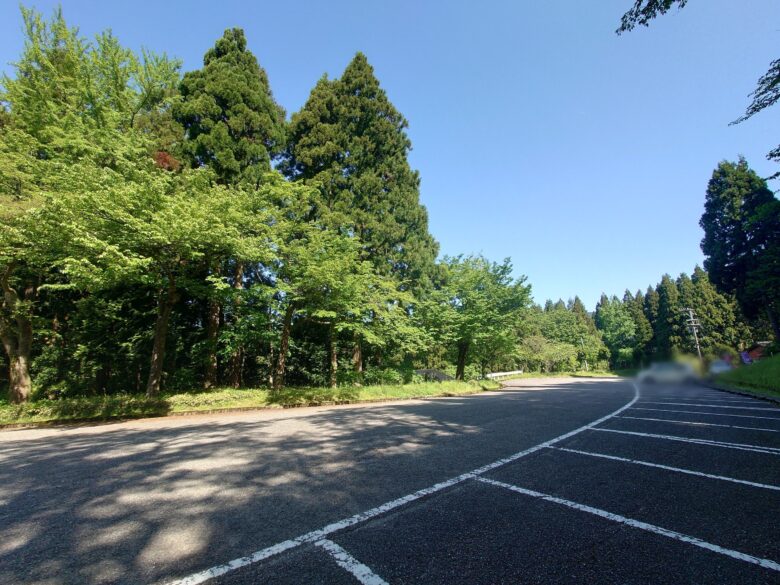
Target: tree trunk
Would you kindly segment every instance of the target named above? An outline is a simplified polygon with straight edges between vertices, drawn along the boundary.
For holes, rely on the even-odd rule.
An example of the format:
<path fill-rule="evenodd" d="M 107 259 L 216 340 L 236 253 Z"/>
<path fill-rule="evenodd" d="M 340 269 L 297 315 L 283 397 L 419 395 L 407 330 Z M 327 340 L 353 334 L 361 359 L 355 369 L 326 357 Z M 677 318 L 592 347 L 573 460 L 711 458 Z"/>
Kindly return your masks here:
<path fill-rule="evenodd" d="M 217 344 L 219 329 L 221 310 L 220 304 L 215 299 L 210 299 L 207 311 L 207 337 L 208 351 L 205 375 L 204 380 L 204 388 L 209 389 L 216 387 L 218 383 L 218 367 Z"/>
<path fill-rule="evenodd" d="M 16 354 L 9 356 L 10 363 L 9 374 L 9 399 L 11 403 L 19 404 L 28 401 L 32 388 L 31 378 L 29 372 L 29 356 L 24 356 Z"/>
<path fill-rule="evenodd" d="M 204 381 L 204 388 L 209 389 L 216 387 L 218 384 L 218 361 L 217 350 L 221 311 L 221 306 L 217 299 L 212 298 L 208 300 L 207 317 L 207 345 L 208 351 Z M 215 275 L 219 275 L 221 271 L 218 264 L 211 272 Z"/>
<path fill-rule="evenodd" d="M 146 391 L 147 397 L 152 398 L 157 396 L 160 392 L 169 323 L 173 308 L 178 299 L 178 293 L 176 289 L 175 282 L 170 280 L 166 292 L 161 294 L 158 301 L 158 313 L 155 325 L 154 339 L 149 374 Z"/>
<path fill-rule="evenodd" d="M 0 316 L 0 339 L 9 358 L 9 400 L 13 403 L 28 402 L 32 388 L 31 376 L 29 372 L 33 335 L 32 318 L 17 306 L 20 300 L 18 292 L 10 285 L 10 277 L 14 268 L 14 264 L 9 264 L 0 276 L 0 285 L 3 295 L 3 301 L 1 306 L 5 314 L 15 315 L 11 317 Z M 36 287 L 31 285 L 24 290 L 24 299 L 32 299 L 37 293 Z M 11 327 L 10 318 L 15 321 L 15 327 Z"/>
<path fill-rule="evenodd" d="M 335 339 L 335 334 L 334 327 L 331 323 L 329 330 L 328 339 L 329 367 L 329 388 L 337 388 L 337 370 L 338 366 L 337 351 L 337 345 Z"/>
<path fill-rule="evenodd" d="M 776 313 L 771 305 L 767 305 L 766 309 L 768 317 L 775 339 L 775 343 L 780 343 L 780 319 L 779 321 Z"/>
<path fill-rule="evenodd" d="M 291 303 L 287 308 L 284 315 L 280 340 L 278 356 L 272 382 L 272 387 L 275 392 L 283 388 L 285 375 L 286 359 L 289 348 L 289 342 L 292 320 L 295 310 L 294 304 Z"/>
<path fill-rule="evenodd" d="M 234 388 L 238 388 L 241 386 L 242 378 L 243 361 L 244 357 L 243 352 L 243 347 L 239 344 L 235 349 L 231 357 L 230 376 L 230 380 L 229 384 Z M 237 291 L 243 289 L 243 285 L 244 267 L 243 263 L 237 263 L 235 269 L 234 282 L 233 286 Z M 234 327 L 238 327 L 238 308 L 241 303 L 240 295 L 236 295 L 235 304 L 235 317 Z"/>
<path fill-rule="evenodd" d="M 465 376 L 465 367 L 467 354 L 469 347 L 469 342 L 462 340 L 458 342 L 458 354 L 456 374 L 456 380 L 463 381 Z"/>
<path fill-rule="evenodd" d="M 353 350 L 353 354 L 352 359 L 354 371 L 358 374 L 363 374 L 363 362 L 362 345 L 360 337 L 356 336 L 354 345 Z"/>

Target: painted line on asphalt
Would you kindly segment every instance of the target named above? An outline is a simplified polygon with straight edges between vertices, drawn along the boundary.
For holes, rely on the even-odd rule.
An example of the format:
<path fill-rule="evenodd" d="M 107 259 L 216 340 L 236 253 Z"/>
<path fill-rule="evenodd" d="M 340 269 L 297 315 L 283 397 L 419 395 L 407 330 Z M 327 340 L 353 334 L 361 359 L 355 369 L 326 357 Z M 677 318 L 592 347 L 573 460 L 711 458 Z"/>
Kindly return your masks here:
<path fill-rule="evenodd" d="M 677 401 L 681 399 L 688 401 L 700 402 L 701 401 L 720 403 L 729 403 L 742 404 L 757 403 L 756 399 L 751 399 L 747 398 L 743 399 L 730 399 L 708 398 L 680 398 L 682 397 L 673 398 L 655 397 L 656 400 L 661 401 Z"/>
<path fill-rule="evenodd" d="M 562 451 L 594 457 L 651 467 L 690 475 L 719 480 L 765 489 L 780 491 L 780 486 L 771 485 L 712 474 L 687 469 L 664 465 L 641 460 L 632 459 L 601 453 L 580 450 L 568 448 L 551 446 L 550 449 Z"/>
<path fill-rule="evenodd" d="M 663 419 L 643 417 L 624 416 L 620 416 L 615 418 L 624 419 L 641 420 L 690 425 L 699 426 L 710 426 L 746 430 L 750 430 L 772 432 L 780 432 L 780 430 L 755 427 L 749 427 L 723 424 L 692 421 L 686 421 Z"/>
<path fill-rule="evenodd" d="M 733 417 L 768 420 L 774 420 L 780 422 L 780 417 L 770 417 L 750 415 L 744 415 L 728 413 L 717 413 L 667 409 L 647 408 L 639 407 L 632 407 L 632 410 L 641 410 L 663 412 L 681 413 L 711 416 L 720 416 Z"/>
<path fill-rule="evenodd" d="M 561 498 L 498 481 L 482 477 L 476 477 L 479 481 L 535 498 L 565 506 L 569 508 L 588 513 L 625 525 L 643 530 L 689 544 L 742 561 L 754 564 L 770 570 L 780 571 L 780 563 L 770 559 L 766 559 L 754 556 L 707 542 L 701 539 L 641 521 Z"/>
<path fill-rule="evenodd" d="M 247 556 L 232 560 L 224 564 L 212 567 L 177 580 L 170 581 L 167 585 L 197 585 L 240 568 L 248 566 L 300 545 L 315 543 L 336 532 L 363 522 L 424 497 L 438 492 L 529 455 L 584 431 L 589 430 L 626 410 L 639 400 L 639 387 L 633 381 L 634 395 L 632 400 L 612 413 L 567 433 L 476 469 L 396 499 L 361 513 L 356 514 L 313 531 L 255 552 Z"/>
<path fill-rule="evenodd" d="M 672 405 L 683 406 L 717 408 L 723 409 L 750 410 L 754 410 L 773 411 L 778 412 L 778 408 L 768 407 L 752 407 L 722 406 L 707 404 L 692 404 L 688 403 L 666 402 L 643 401 L 642 404 L 655 404 Z"/>
<path fill-rule="evenodd" d="M 650 433 L 603 428 L 594 428 L 589 430 L 603 432 L 607 432 L 670 440 L 684 442 L 709 446 L 713 446 L 740 450 L 756 452 L 780 456 L 780 449 L 755 445 L 715 441 L 711 440 Z"/>
<path fill-rule="evenodd" d="M 316 542 L 315 545 L 324 549 L 335 561 L 340 566 L 351 574 L 363 585 L 390 585 L 376 574 L 367 566 L 356 559 L 346 550 L 331 540 L 323 539 Z"/>

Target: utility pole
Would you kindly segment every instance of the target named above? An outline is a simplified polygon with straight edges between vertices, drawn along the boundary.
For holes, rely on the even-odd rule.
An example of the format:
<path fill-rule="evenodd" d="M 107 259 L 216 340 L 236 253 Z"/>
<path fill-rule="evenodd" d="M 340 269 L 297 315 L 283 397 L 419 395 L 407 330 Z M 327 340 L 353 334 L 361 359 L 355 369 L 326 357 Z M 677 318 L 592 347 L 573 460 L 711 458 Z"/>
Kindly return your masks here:
<path fill-rule="evenodd" d="M 688 317 L 687 324 L 692 333 L 694 337 L 695 342 L 698 355 L 700 362 L 704 362 L 703 361 L 698 335 L 698 330 L 700 327 L 700 321 L 696 318 L 695 311 L 691 308 L 685 308 L 681 310 L 688 312 Z"/>

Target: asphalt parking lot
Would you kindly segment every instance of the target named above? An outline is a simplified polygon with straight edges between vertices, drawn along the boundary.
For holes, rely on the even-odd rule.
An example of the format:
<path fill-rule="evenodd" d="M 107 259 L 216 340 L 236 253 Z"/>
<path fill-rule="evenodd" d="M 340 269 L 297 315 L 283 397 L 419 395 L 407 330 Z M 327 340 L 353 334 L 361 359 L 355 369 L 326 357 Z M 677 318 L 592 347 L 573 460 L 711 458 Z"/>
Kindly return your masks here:
<path fill-rule="evenodd" d="M 344 527 L 337 525 L 288 543 L 289 550 L 257 563 L 244 559 L 248 566 L 226 572 L 216 583 L 276 582 L 387 583 L 682 583 L 780 583 L 780 410 L 766 402 L 696 386 L 643 386 L 629 406 L 595 424 L 485 469 L 478 469 L 417 498 Z"/>
<path fill-rule="evenodd" d="M 271 415 L 172 423 L 137 423 L 130 427 L 76 432 L 76 437 L 17 435 L 17 442 L 31 441 L 32 450 L 26 474 L 56 474 L 56 466 L 83 464 L 121 440 L 126 460 L 114 460 L 115 479 L 101 490 L 96 468 L 70 480 L 76 495 L 52 496 L 43 511 L 26 508 L 48 532 L 24 539 L 25 499 L 17 497 L 22 509 L 5 506 L 0 513 L 22 544 L 9 554 L 0 547 L 0 582 L 71 583 L 133 582 L 190 584 L 299 583 L 780 583 L 780 409 L 768 402 L 695 386 L 638 385 L 628 381 L 546 381 L 522 382 L 508 392 L 404 404 Z M 140 472 L 157 475 L 156 485 L 181 496 L 160 507 L 157 493 L 137 502 L 128 495 Z M 151 443 L 186 444 L 173 458 L 157 460 L 130 446 Z M 114 535 L 103 548 L 68 540 L 68 533 L 84 534 L 90 525 Z M 1 473 L 8 459 L 0 460 L 1 493 L 7 504 L 24 482 Z M 190 442 L 218 429 L 221 448 L 206 440 L 213 462 Z M 227 455 L 240 461 L 241 473 L 207 474 Z M 135 533 L 127 528 L 121 503 L 137 507 L 136 517 L 147 520 Z M 320 433 L 322 439 L 297 452 L 293 438 Z M 286 478 L 294 461 L 312 475 Z M 260 450 L 275 440 L 289 449 Z M 172 465 L 179 470 L 187 459 L 184 473 L 165 475 Z M 258 475 L 274 487 L 258 488 Z"/>

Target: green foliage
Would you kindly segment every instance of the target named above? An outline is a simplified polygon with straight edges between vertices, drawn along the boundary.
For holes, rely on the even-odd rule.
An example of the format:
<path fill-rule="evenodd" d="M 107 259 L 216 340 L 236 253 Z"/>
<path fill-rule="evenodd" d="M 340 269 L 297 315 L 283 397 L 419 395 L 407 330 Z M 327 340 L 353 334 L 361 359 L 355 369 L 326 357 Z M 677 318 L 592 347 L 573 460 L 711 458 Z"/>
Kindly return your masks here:
<path fill-rule="evenodd" d="M 570 353 L 569 348 L 575 348 L 577 359 L 577 367 L 585 367 L 586 362 L 589 368 L 608 358 L 608 352 L 602 340 L 602 335 L 597 329 L 593 319 L 583 306 L 579 298 L 575 298 L 568 309 L 561 301 L 557 303 L 546 306 L 544 312 L 536 312 L 532 327 L 533 331 L 541 335 L 548 340 L 566 345 L 557 347 L 560 352 Z"/>
<path fill-rule="evenodd" d="M 634 360 L 635 349 L 637 345 L 636 332 L 636 324 L 627 306 L 614 295 L 610 300 L 603 296 L 596 310 L 596 325 L 603 334 L 605 343 L 609 349 L 612 363 L 616 367 L 623 367 L 630 366 Z"/>
<path fill-rule="evenodd" d="M 243 29 L 229 29 L 205 55 L 202 69 L 186 73 L 180 85 L 181 99 L 174 104 L 173 113 L 175 119 L 184 127 L 187 139 L 182 143 L 182 150 L 189 164 L 194 167 L 207 166 L 213 169 L 218 181 L 223 184 L 232 184 L 242 181 L 255 186 L 270 168 L 271 157 L 279 151 L 284 141 L 284 110 L 275 102 L 271 92 L 266 72 L 260 67 L 256 58 L 248 49 Z"/>
<path fill-rule="evenodd" d="M 518 361 L 522 366 L 524 370 L 544 373 L 573 371 L 579 366 L 577 348 L 571 344 L 550 340 L 540 335 L 533 335 L 522 339 L 517 351 Z"/>
<path fill-rule="evenodd" d="M 456 378 L 463 380 L 468 359 L 476 359 L 485 373 L 491 365 L 503 361 L 514 349 L 523 318 L 530 306 L 530 286 L 525 284 L 525 277 L 512 279 L 512 266 L 509 258 L 500 264 L 491 262 L 480 256 L 454 257 L 443 260 L 444 282 L 430 297 L 435 301 L 425 306 L 429 313 L 428 319 L 441 334 L 441 338 L 454 344 L 457 358 Z"/>
<path fill-rule="evenodd" d="M 283 167 L 288 177 L 316 187 L 320 196 L 317 205 L 318 212 L 330 226 L 356 237 L 362 242 L 363 258 L 370 260 L 381 275 L 392 275 L 409 286 L 424 286 L 430 278 L 438 246 L 427 231 L 427 212 L 419 202 L 419 174 L 410 168 L 407 158 L 411 145 L 405 131 L 408 123 L 388 99 L 365 56 L 358 52 L 339 79 L 329 81 L 325 76 L 318 82 L 302 110 L 292 116 L 286 160 Z"/>
<path fill-rule="evenodd" d="M 682 330 L 679 297 L 679 291 L 675 282 L 669 275 L 665 274 L 656 288 L 658 295 L 658 311 L 655 328 L 655 349 L 654 358 L 663 360 L 668 359 L 680 352 L 682 341 Z"/>
<path fill-rule="evenodd" d="M 742 157 L 737 163 L 721 162 L 714 172 L 708 185 L 704 213 L 699 222 L 705 234 L 701 247 L 705 257 L 704 266 L 711 280 L 719 289 L 735 296 L 746 316 L 754 318 L 761 312 L 766 312 L 773 326 L 776 338 L 780 339 L 780 247 L 780 204 L 764 181 L 751 169 Z"/>
<path fill-rule="evenodd" d="M 480 256 L 459 256 L 436 263 L 437 245 L 428 232 L 426 211 L 419 201 L 419 174 L 409 166 L 407 122 L 390 101 L 363 54 L 357 54 L 338 80 L 321 79 L 285 134 L 284 113 L 273 98 L 267 78 L 239 29 L 229 29 L 205 55 L 203 67 L 180 78 L 179 61 L 146 51 L 136 54 L 107 32 L 88 40 L 66 24 L 60 10 L 48 21 L 32 10 L 21 10 L 27 38 L 14 75 L 3 78 L 0 119 L 0 327 L 10 398 L 21 403 L 32 395 L 44 412 L 18 410 L 18 418 L 134 416 L 186 409 L 408 396 L 435 391 L 426 385 L 380 392 L 369 385 L 416 382 L 415 367 L 441 368 L 463 380 L 481 379 L 488 371 L 513 370 L 552 372 L 602 369 L 607 363 L 632 365 L 692 348 L 681 307 L 694 307 L 702 323 L 702 345 L 708 355 L 745 344 L 757 329 L 741 315 L 746 303 L 778 298 L 778 204 L 745 165 L 722 165 L 711 185 L 712 224 L 733 226 L 713 240 L 711 275 L 697 268 L 691 277 L 665 278 L 645 295 L 603 298 L 593 318 L 578 298 L 533 307 L 526 277 L 514 278 L 509 258 L 498 264 Z M 175 394 L 200 385 L 214 389 L 220 384 L 270 386 L 267 390 Z M 743 281 L 713 260 L 736 252 L 745 261 Z M 715 289 L 709 278 L 720 287 L 734 279 L 736 299 Z M 283 150 L 279 173 L 270 163 Z M 125 398 L 145 390 L 152 399 Z M 477 389 L 455 383 L 453 392 Z M 752 248 L 734 236 L 744 234 Z"/>
<path fill-rule="evenodd" d="M 216 389 L 208 392 L 198 391 L 166 394 L 156 399 L 148 399 L 130 395 L 98 396 L 85 398 L 43 399 L 20 405 L 13 405 L 0 400 L 0 425 L 72 421 L 124 419 L 163 416 L 171 413 L 198 412 L 231 409 L 274 408 L 325 404 L 395 400 L 442 396 L 466 395 L 499 388 L 499 383 L 488 381 L 469 383 L 451 381 L 408 384 L 383 384 L 361 387 L 318 388 L 304 387 L 289 387 L 278 393 L 273 394 L 263 389 Z"/>
<path fill-rule="evenodd" d="M 635 331 L 633 347 L 633 360 L 634 364 L 639 364 L 647 361 L 647 349 L 653 338 L 653 328 L 645 312 L 645 299 L 639 290 L 633 297 L 630 292 L 626 289 L 623 300 L 623 304 L 630 315 L 635 327 Z"/>

